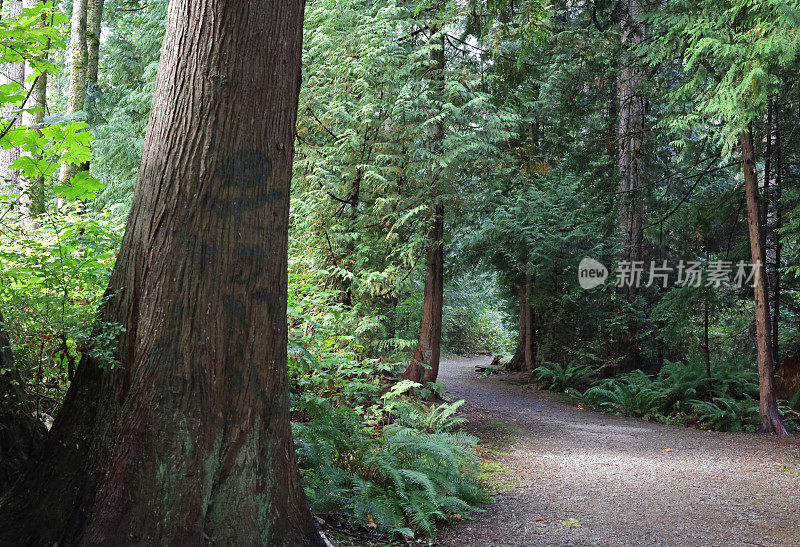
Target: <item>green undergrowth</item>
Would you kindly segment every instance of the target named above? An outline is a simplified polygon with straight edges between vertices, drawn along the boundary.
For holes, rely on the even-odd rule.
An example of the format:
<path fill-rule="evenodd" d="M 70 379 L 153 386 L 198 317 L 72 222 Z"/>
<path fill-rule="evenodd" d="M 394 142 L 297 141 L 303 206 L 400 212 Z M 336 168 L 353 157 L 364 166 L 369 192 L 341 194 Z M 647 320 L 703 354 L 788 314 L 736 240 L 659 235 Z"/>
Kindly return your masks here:
<path fill-rule="evenodd" d="M 623 374 L 614 378 L 598 380 L 596 370 L 588 366 L 547 364 L 534 370 L 533 377 L 548 389 L 567 393 L 585 406 L 615 414 L 668 424 L 731 432 L 754 432 L 759 426 L 758 380 L 757 372 L 751 367 L 736 363 L 713 367 L 711 377 L 701 363 L 668 362 L 656 376 L 650 376 L 639 370 Z M 779 401 L 779 408 L 785 423 L 792 432 L 798 430 L 798 416 L 786 401 Z"/>
<path fill-rule="evenodd" d="M 332 526 L 352 534 L 364 541 L 410 541 L 434 537 L 437 522 L 456 522 L 466 519 L 489 499 L 481 486 L 477 437 L 462 430 L 464 419 L 456 413 L 463 401 L 430 405 L 421 402 L 434 386 L 423 386 L 407 380 L 396 381 L 390 375 L 400 369 L 398 364 L 367 357 L 352 337 L 337 331 L 335 318 L 346 313 L 337 307 L 334 294 L 296 291 L 301 285 L 294 283 L 295 291 L 290 292 L 290 334 L 289 373 L 295 444 L 304 484 L 313 512 Z"/>

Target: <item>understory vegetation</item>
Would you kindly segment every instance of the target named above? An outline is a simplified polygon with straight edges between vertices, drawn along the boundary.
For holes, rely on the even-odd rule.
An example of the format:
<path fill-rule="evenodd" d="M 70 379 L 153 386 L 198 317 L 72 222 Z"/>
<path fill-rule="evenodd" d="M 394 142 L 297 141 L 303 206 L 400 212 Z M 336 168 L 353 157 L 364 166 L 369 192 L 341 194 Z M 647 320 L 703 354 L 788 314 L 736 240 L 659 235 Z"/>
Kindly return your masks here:
<path fill-rule="evenodd" d="M 721 431 L 742 432 L 755 432 L 759 426 L 758 375 L 747 362 L 734 360 L 729 363 L 715 363 L 710 376 L 703 363 L 667 362 L 657 375 L 651 377 L 639 369 L 613 378 L 598 379 L 598 371 L 589 366 L 581 366 L 571 363 L 565 367 L 552 362 L 533 370 L 533 376 L 547 389 L 566 392 L 574 397 L 581 405 L 610 413 L 669 424 Z M 797 431 L 799 414 L 794 409 L 800 396 L 800 390 L 792 399 L 777 401 L 780 414 L 791 431 Z"/>

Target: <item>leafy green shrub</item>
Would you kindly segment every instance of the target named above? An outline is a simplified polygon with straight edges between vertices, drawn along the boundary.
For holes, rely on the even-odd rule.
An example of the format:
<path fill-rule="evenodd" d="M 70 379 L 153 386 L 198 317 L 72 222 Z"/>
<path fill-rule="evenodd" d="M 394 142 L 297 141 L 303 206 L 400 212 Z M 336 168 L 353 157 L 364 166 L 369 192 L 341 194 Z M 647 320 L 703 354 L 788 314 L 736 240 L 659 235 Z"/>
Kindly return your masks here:
<path fill-rule="evenodd" d="M 295 402 L 305 398 L 326 400 L 334 406 L 344 405 L 354 407 L 370 402 L 379 397 L 382 389 L 380 380 L 383 375 L 389 374 L 396 368 L 394 363 L 364 357 L 351 335 L 341 334 L 332 326 L 346 321 L 352 312 L 336 302 L 337 291 L 320 289 L 306 278 L 291 274 L 288 295 L 288 317 L 290 325 L 288 341 L 288 364 L 290 392 Z"/>
<path fill-rule="evenodd" d="M 578 365 L 574 360 L 565 367 L 558 363 L 548 363 L 533 370 L 532 373 L 536 380 L 544 382 L 546 389 L 557 391 L 561 391 L 571 388 L 575 388 L 587 382 L 594 371 L 587 366 Z"/>
<path fill-rule="evenodd" d="M 17 365 L 22 377 L 31 382 L 34 395 L 44 395 L 57 406 L 66 390 L 70 373 L 77 367 L 84 352 L 90 352 L 113 366 L 111 347 L 121 328 L 117 325 L 97 325 L 96 312 L 102 300 L 121 239 L 123 224 L 118 217 L 106 214 L 62 210 L 56 214 L 39 216 L 40 228 L 26 231 L 19 225 L 11 225 L 0 233 L 0 298 Z"/>
<path fill-rule="evenodd" d="M 476 504 L 486 500 L 477 483 L 476 438 L 454 429 L 465 421 L 455 413 L 464 401 L 427 408 L 406 394 L 431 389 L 407 380 L 396 382 L 389 389 L 384 379 L 396 369 L 395 363 L 365 357 L 354 336 L 342 333 L 335 325 L 347 321 L 353 312 L 336 303 L 337 291 L 321 290 L 305 277 L 291 275 L 289 291 L 289 380 L 293 414 L 298 423 L 292 423 L 305 488 L 315 513 L 380 536 L 412 538 L 420 534 L 433 537 L 436 520 L 457 520 L 474 510 Z"/>
<path fill-rule="evenodd" d="M 435 521 L 460 519 L 476 509 L 476 505 L 488 500 L 476 482 L 477 467 L 475 453 L 476 437 L 450 429 L 459 422 L 452 416 L 459 404 L 439 406 L 429 412 L 402 403 L 395 412 L 396 422 L 377 428 L 366 427 L 362 414 L 348 408 L 336 408 L 325 402 L 306 405 L 311 419 L 308 423 L 294 423 L 293 430 L 305 487 L 314 512 L 327 518 L 339 519 L 352 526 L 386 536 L 412 538 L 421 532 L 431 538 L 435 534 Z"/>

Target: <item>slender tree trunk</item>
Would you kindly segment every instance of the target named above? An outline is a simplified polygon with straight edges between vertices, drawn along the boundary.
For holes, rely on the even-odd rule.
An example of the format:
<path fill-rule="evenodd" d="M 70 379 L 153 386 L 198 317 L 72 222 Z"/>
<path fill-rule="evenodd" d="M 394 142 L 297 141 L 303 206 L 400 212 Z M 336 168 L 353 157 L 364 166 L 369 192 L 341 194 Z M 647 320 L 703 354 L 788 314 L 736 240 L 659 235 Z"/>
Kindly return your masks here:
<path fill-rule="evenodd" d="M 21 178 L 19 169 L 13 169 L 9 166 L 21 156 L 21 147 L 16 146 L 5 150 L 0 147 L 0 184 L 6 184 L 9 188 L 16 192 L 21 190 Z M 16 62 L 14 63 L 6 63 L 0 72 L 0 84 L 8 84 L 16 82 L 24 86 L 25 74 L 25 62 Z M 21 122 L 17 106 L 8 104 L 1 116 L 5 120 L 2 126 L 3 130 L 10 121 L 14 120 L 13 127 L 21 126 Z M 20 16 L 23 8 L 22 0 L 9 0 L 9 19 L 14 19 Z"/>
<path fill-rule="evenodd" d="M 709 299 L 708 288 L 705 288 L 704 309 L 704 320 L 703 343 L 703 352 L 706 369 L 706 373 L 708 380 L 708 385 L 709 401 L 713 394 L 713 389 L 712 372 L 710 356 L 709 329 Z M 708 260 L 708 251 L 707 253 L 707 262 Z"/>
<path fill-rule="evenodd" d="M 5 330 L 3 317 L 0 313 L 0 502 L 5 493 L 23 473 L 44 439 L 45 430 L 41 423 L 34 417 L 34 409 L 27 399 L 14 365 L 8 336 Z"/>
<path fill-rule="evenodd" d="M 758 201 L 758 186 L 752 134 L 749 130 L 741 133 L 740 140 L 742 155 L 748 216 L 749 235 L 752 261 L 756 270 L 754 277 L 754 289 L 760 393 L 760 405 L 761 431 L 788 434 L 779 416 L 773 387 L 774 365 L 771 345 L 769 300 L 765 279 L 766 268 L 762 260 L 761 237 L 760 211 Z"/>
<path fill-rule="evenodd" d="M 96 97 L 99 91 L 98 80 L 99 73 L 100 45 L 104 0 L 88 0 L 87 10 L 86 31 L 86 45 L 87 53 L 85 106 L 89 119 L 93 120 L 96 114 Z M 86 163 L 81 166 L 81 169 L 88 170 L 90 164 Z"/>
<path fill-rule="evenodd" d="M 438 376 L 442 327 L 443 285 L 444 269 L 444 206 L 438 202 L 432 209 L 432 220 L 428 236 L 428 246 L 426 254 L 426 275 L 425 279 L 422 322 L 418 343 L 410 364 L 402 376 L 425 385 L 429 382 L 435 382 Z M 439 100 L 444 90 L 444 72 L 445 68 L 444 35 L 437 23 L 431 26 L 431 40 L 435 47 L 431 47 L 429 54 L 432 64 L 431 86 L 435 92 L 435 99 Z M 445 129 L 440 121 L 431 125 L 430 140 L 434 154 L 439 153 Z M 441 113 L 438 107 L 431 113 L 434 117 Z M 434 6 L 433 11 L 438 13 L 438 6 Z"/>
<path fill-rule="evenodd" d="M 123 326 L 116 350 L 117 366 L 88 355 L 81 363 L 37 465 L 38 473 L 27 473 L 0 506 L 0 545 L 317 545 L 322 543 L 303 493 L 290 430 L 286 359 L 287 330 L 286 319 L 289 190 L 300 74 L 303 3 L 293 0 L 173 0 L 170 4 L 148 131 L 127 229 L 101 314 L 102 321 Z"/>
<path fill-rule="evenodd" d="M 20 179 L 20 209 L 24 224 L 29 229 L 34 229 L 38 226 L 37 217 L 45 211 L 45 186 L 44 174 L 27 180 Z M 23 114 L 22 123 L 29 129 L 40 130 L 43 124 L 47 102 L 47 72 L 42 72 L 31 85 L 30 95 L 27 106 L 37 110 L 36 112 L 27 112 Z M 47 56 L 46 52 L 27 65 L 28 74 L 33 74 L 35 69 L 34 65 L 40 65 Z M 40 0 L 25 0 L 25 8 L 34 8 Z M 39 26 L 43 28 L 48 24 L 48 17 L 43 15 Z"/>
<path fill-rule="evenodd" d="M 759 196 L 760 223 L 762 228 L 761 231 L 761 247 L 763 255 L 762 261 L 766 266 L 768 258 L 767 254 L 769 235 L 769 199 L 770 187 L 772 151 L 772 102 L 768 104 L 765 120 L 764 170 L 763 175 L 763 189 Z M 769 274 L 767 279 L 768 293 L 769 291 Z"/>
<path fill-rule="evenodd" d="M 70 27 L 70 39 L 69 58 L 70 66 L 69 89 L 67 107 L 67 114 L 73 114 L 85 110 L 85 103 L 87 79 L 87 67 L 88 59 L 86 34 L 87 28 L 87 0 L 73 0 L 72 8 L 73 8 Z M 70 164 L 66 162 L 62 162 L 59 179 L 61 185 L 66 184 L 75 174 L 81 170 L 81 166 Z"/>
<path fill-rule="evenodd" d="M 533 315 L 533 310 L 530 304 L 530 300 L 532 292 L 533 276 L 522 274 L 518 285 L 519 305 L 518 336 L 516 349 L 514 355 L 506 365 L 506 370 L 517 372 L 521 371 L 532 372 L 535 363 L 536 345 Z"/>
<path fill-rule="evenodd" d="M 644 38 L 644 29 L 640 19 L 643 11 L 640 0 L 626 0 L 621 24 L 623 49 L 625 53 L 621 68 L 618 89 L 619 100 L 618 159 L 620 205 L 618 223 L 622 246 L 620 262 L 642 261 L 643 225 L 643 193 L 637 189 L 643 186 L 645 133 L 645 102 L 640 92 L 645 76 L 641 67 L 631 52 Z M 623 354 L 622 372 L 640 368 L 640 357 L 638 347 L 637 325 L 632 320 L 621 339 L 621 350 Z M 630 301 L 635 300 L 639 289 L 632 285 L 624 289 L 625 297 Z"/>
<path fill-rule="evenodd" d="M 781 232 L 783 220 L 782 215 L 781 193 L 782 179 L 782 165 L 780 131 L 778 120 L 776 115 L 775 124 L 775 152 L 776 156 L 775 175 L 775 242 L 774 282 L 773 291 L 774 296 L 773 303 L 774 311 L 772 317 L 773 356 L 775 371 L 779 367 L 781 362 L 779 338 L 781 291 L 781 253 L 782 249 L 781 238 Z"/>
<path fill-rule="evenodd" d="M 86 20 L 86 41 L 87 53 L 86 80 L 89 85 L 97 83 L 99 72 L 99 54 L 103 12 L 104 4 L 104 0 L 88 0 Z"/>
<path fill-rule="evenodd" d="M 351 224 L 351 230 L 356 231 L 355 225 L 358 218 L 358 208 L 360 200 L 361 178 L 361 170 L 357 168 L 351 188 L 350 196 L 348 200 L 350 209 L 349 219 Z M 342 260 L 344 268 L 352 272 L 355 270 L 355 238 L 351 237 L 346 245 L 346 253 Z M 341 303 L 347 307 L 351 307 L 353 302 L 353 280 L 349 278 L 344 278 L 344 289 L 341 295 Z"/>
<path fill-rule="evenodd" d="M 437 380 L 440 358 L 440 350 L 442 330 L 443 282 L 444 251 L 443 238 L 444 213 L 443 206 L 437 205 L 434 209 L 432 223 L 428 237 L 429 241 L 426 258 L 426 277 L 424 287 L 423 312 L 421 328 L 417 346 L 413 355 L 411 363 L 404 373 L 403 377 L 424 385 Z"/>

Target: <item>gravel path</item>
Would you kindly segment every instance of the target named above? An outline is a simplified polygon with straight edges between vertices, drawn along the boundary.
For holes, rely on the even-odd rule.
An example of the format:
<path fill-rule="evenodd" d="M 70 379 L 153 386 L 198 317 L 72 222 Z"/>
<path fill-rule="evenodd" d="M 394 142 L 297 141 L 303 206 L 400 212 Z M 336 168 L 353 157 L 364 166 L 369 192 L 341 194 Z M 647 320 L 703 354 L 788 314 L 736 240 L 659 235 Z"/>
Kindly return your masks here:
<path fill-rule="evenodd" d="M 500 456 L 503 469 L 501 492 L 495 495 L 495 501 L 473 520 L 439 530 L 439 546 L 622 545 L 800 545 L 800 438 L 778 439 L 769 436 L 720 433 L 678 428 L 576 408 L 556 395 L 508 382 L 505 375 L 482 378 L 474 370 L 474 365 L 487 363 L 488 358 L 449 358 L 442 363 L 439 375 L 448 399 L 467 399 L 462 409 L 470 421 L 468 428 L 486 439 L 502 430 L 513 439 Z M 575 519 L 580 526 L 565 526 L 565 519 Z"/>

